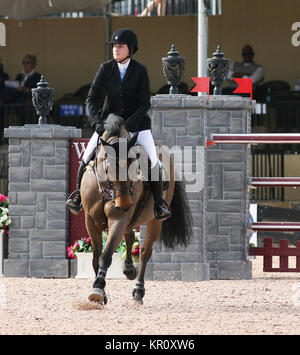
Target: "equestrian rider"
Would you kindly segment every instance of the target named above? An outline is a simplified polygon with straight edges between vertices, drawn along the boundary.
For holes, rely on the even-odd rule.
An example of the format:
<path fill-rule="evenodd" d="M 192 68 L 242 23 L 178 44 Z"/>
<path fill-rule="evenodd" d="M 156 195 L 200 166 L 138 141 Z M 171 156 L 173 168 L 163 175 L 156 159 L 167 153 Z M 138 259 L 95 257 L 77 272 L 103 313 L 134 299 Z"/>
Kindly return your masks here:
<path fill-rule="evenodd" d="M 88 144 L 79 167 L 77 179 L 77 187 L 76 194 L 74 199 L 68 198 L 67 205 L 74 214 L 78 214 L 81 208 L 80 184 L 86 166 L 89 162 L 97 145 L 98 137 L 104 133 L 104 121 L 111 112 L 123 118 L 125 122 L 125 126 L 131 136 L 134 132 L 138 132 L 137 143 L 145 148 L 151 162 L 151 173 L 158 170 L 159 172 L 159 177 L 158 181 L 149 181 L 149 185 L 154 198 L 154 210 L 156 218 L 161 219 L 165 219 L 170 217 L 170 211 L 168 206 L 163 197 L 161 166 L 158 160 L 155 146 L 151 130 L 151 120 L 147 113 L 150 107 L 150 86 L 149 79 L 146 67 L 131 58 L 138 51 L 138 41 L 136 35 L 131 29 L 123 28 L 116 31 L 113 35 L 110 43 L 113 48 L 113 59 L 105 62 L 101 64 L 90 88 L 86 102 L 89 114 L 89 118 L 91 125 L 95 131 Z M 104 89 L 106 97 L 102 110 L 99 110 L 99 103 L 98 103 L 100 92 Z"/>

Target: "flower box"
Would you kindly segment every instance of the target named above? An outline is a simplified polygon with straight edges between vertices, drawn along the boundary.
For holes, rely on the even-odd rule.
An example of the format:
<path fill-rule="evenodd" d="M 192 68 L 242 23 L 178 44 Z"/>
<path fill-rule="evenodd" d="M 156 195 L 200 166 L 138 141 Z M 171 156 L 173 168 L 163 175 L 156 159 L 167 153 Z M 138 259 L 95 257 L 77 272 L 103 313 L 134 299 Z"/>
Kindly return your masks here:
<path fill-rule="evenodd" d="M 94 270 L 92 265 L 92 261 L 93 253 L 87 252 L 88 253 L 80 252 L 75 254 L 77 258 L 77 273 L 76 278 L 94 278 L 95 276 Z M 113 253 L 112 263 L 107 272 L 106 279 L 121 279 L 125 278 L 123 271 L 124 262 L 121 257 L 119 253 Z"/>
<path fill-rule="evenodd" d="M 4 248 L 4 237 L 6 237 L 8 233 L 9 226 L 12 222 L 10 217 L 9 216 L 9 200 L 7 196 L 0 194 L 0 277 L 3 277 L 3 268 Z"/>
<path fill-rule="evenodd" d="M 67 251 L 69 258 L 77 258 L 77 273 L 76 278 L 94 278 L 95 276 L 92 264 L 92 260 L 93 256 L 91 238 L 89 237 L 83 237 L 79 240 L 75 241 L 73 245 L 67 247 Z M 123 273 L 124 264 L 124 260 L 126 255 L 126 243 L 123 239 L 113 255 L 112 259 L 112 263 L 107 272 L 106 278 L 117 279 L 122 279 L 126 277 Z M 136 267 L 139 262 L 140 253 L 139 238 L 139 232 L 135 232 L 135 241 L 132 248 L 132 257 L 133 263 Z M 102 246 L 104 251 L 107 238 L 107 234 L 103 231 L 102 238 Z"/>
<path fill-rule="evenodd" d="M 3 254 L 4 256 L 3 248 L 4 242 L 3 244 L 4 234 L 4 230 L 2 229 L 0 229 L 0 277 L 1 277 L 5 276 L 3 274 Z"/>

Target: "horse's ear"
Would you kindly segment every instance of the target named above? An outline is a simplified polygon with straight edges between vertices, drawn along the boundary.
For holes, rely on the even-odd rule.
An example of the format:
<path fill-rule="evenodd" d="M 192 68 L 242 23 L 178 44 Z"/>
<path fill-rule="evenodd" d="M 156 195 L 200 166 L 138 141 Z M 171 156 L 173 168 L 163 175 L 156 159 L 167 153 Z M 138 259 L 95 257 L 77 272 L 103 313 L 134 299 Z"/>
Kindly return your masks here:
<path fill-rule="evenodd" d="M 128 143 L 128 150 L 133 146 L 135 145 L 137 140 L 138 134 L 139 133 L 134 133 L 136 134 L 132 137 Z"/>
<path fill-rule="evenodd" d="M 112 159 L 116 159 L 116 150 L 115 146 L 107 142 L 100 137 L 101 142 L 105 152 L 107 155 L 108 156 Z"/>
<path fill-rule="evenodd" d="M 105 141 L 100 137 L 101 142 L 103 146 L 112 146 L 107 142 Z"/>

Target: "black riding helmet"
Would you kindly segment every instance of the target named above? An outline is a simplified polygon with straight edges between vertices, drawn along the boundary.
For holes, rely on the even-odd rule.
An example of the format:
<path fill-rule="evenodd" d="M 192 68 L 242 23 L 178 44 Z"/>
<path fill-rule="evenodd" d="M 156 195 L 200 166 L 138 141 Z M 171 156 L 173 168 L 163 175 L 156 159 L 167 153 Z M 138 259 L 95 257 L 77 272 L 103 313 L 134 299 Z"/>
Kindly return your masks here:
<path fill-rule="evenodd" d="M 114 32 L 114 33 L 111 40 L 108 44 L 127 44 L 131 56 L 137 52 L 138 48 L 138 40 L 136 34 L 131 30 L 127 28 L 122 28 Z"/>

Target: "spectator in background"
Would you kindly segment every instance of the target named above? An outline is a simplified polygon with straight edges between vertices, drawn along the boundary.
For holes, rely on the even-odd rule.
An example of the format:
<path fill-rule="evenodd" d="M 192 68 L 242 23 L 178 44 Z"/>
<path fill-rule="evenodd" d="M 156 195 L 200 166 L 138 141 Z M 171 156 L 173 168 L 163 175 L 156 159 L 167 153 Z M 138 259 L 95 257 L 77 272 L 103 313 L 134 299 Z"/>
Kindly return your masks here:
<path fill-rule="evenodd" d="M 300 79 L 294 81 L 295 86 L 294 87 L 294 91 L 299 92 L 300 92 Z"/>
<path fill-rule="evenodd" d="M 22 63 L 24 70 L 16 76 L 15 81 L 5 81 L 5 85 L 4 89 L 0 92 L 0 99 L 4 100 L 8 100 L 13 103 L 23 103 L 31 99 L 31 89 L 36 87 L 41 78 L 41 74 L 35 71 L 37 63 L 37 59 L 35 55 L 28 54 L 24 56 Z"/>
<path fill-rule="evenodd" d="M 166 12 L 166 10 L 167 0 L 155 0 L 151 1 L 139 16 L 147 16 L 148 12 L 152 12 L 155 7 L 157 7 L 157 15 L 160 16 L 165 16 Z"/>
<path fill-rule="evenodd" d="M 253 59 L 255 54 L 253 48 L 248 44 L 242 48 L 242 54 L 243 62 L 233 62 L 230 64 L 229 71 L 227 77 L 228 82 L 229 86 L 221 91 L 225 94 L 231 94 L 236 89 L 238 85 L 236 83 L 233 79 L 236 78 L 251 78 L 253 85 L 253 92 L 256 87 L 259 84 L 264 80 L 264 69 L 262 65 L 255 63 Z"/>
<path fill-rule="evenodd" d="M 3 90 L 5 85 L 4 82 L 8 80 L 9 79 L 9 75 L 4 71 L 4 67 L 1 61 L 1 58 L 0 60 L 0 93 Z"/>

